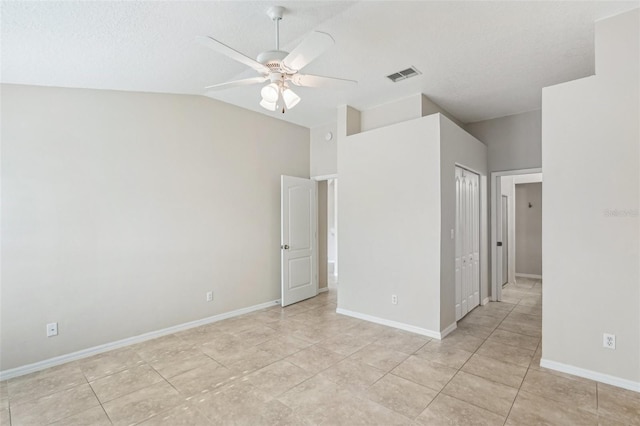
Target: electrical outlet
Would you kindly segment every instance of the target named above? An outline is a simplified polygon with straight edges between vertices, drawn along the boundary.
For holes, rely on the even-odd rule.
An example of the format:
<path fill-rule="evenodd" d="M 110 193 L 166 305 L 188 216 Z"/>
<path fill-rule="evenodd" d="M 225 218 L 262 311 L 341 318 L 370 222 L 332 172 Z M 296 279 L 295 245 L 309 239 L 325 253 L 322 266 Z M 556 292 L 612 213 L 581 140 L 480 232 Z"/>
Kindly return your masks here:
<path fill-rule="evenodd" d="M 615 350 L 616 346 L 616 339 L 615 335 L 611 334 L 604 333 L 603 336 L 603 347 L 606 348 Z"/>
<path fill-rule="evenodd" d="M 213 301 L 213 291 L 210 291 L 206 293 L 206 301 L 209 302 Z"/>
<path fill-rule="evenodd" d="M 392 295 L 391 299 L 391 303 L 395 305 L 398 303 L 398 299 L 397 295 Z"/>
<path fill-rule="evenodd" d="M 55 323 L 51 323 L 47 324 L 47 337 L 51 337 L 59 335 L 58 334 L 58 326 L 57 322 L 53 322 Z"/>

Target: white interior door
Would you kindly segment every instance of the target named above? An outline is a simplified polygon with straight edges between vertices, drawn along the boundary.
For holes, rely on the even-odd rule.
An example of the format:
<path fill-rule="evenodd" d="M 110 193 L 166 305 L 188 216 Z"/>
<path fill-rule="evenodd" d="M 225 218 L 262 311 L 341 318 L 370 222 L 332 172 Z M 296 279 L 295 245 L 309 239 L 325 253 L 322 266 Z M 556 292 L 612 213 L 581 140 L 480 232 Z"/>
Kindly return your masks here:
<path fill-rule="evenodd" d="M 281 175 L 281 303 L 283 307 L 317 295 L 317 256 L 315 252 L 317 233 L 317 199 L 316 182 L 306 179 Z"/>
<path fill-rule="evenodd" d="M 456 320 L 460 319 L 479 304 L 480 265 L 479 260 L 480 234 L 480 213 L 479 176 L 460 167 L 456 167 L 456 193 L 455 266 Z"/>

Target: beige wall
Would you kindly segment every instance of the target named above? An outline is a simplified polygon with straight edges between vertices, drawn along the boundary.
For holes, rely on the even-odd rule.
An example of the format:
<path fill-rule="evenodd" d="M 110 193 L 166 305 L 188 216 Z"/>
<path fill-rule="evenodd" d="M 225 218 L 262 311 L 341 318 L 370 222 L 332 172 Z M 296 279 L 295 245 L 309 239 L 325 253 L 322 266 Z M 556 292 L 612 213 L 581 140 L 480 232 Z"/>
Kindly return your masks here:
<path fill-rule="evenodd" d="M 541 167 L 542 163 L 541 156 L 541 110 L 527 112 L 468 124 L 465 127 L 468 132 L 488 146 L 488 172 L 515 170 Z"/>
<path fill-rule="evenodd" d="M 515 184 L 515 231 L 516 253 L 516 274 L 542 275 L 542 183 Z"/>
<path fill-rule="evenodd" d="M 339 233 L 338 243 L 339 283 L 338 306 L 341 310 L 395 322 L 434 332 L 439 332 L 440 314 L 440 238 L 439 115 L 433 115 L 345 137 L 338 143 L 339 205 L 338 213 Z M 398 305 L 392 305 L 391 299 L 393 294 L 398 295 Z"/>
<path fill-rule="evenodd" d="M 1 370 L 11 368 L 190 321 L 278 299 L 280 268 L 280 174 L 309 177 L 309 130 L 203 97 L 4 85 L 2 89 L 2 215 Z M 59 337 L 46 338 L 45 323 L 59 322 Z M 214 290 L 214 302 L 205 301 L 205 292 Z"/>
<path fill-rule="evenodd" d="M 455 227 L 455 164 L 463 164 L 483 175 L 481 192 L 486 193 L 486 147 L 443 115 L 436 114 L 345 137 L 338 146 L 340 191 L 339 222 L 340 226 L 339 249 L 340 279 L 338 305 L 340 309 L 421 329 L 416 331 L 436 335 L 455 322 L 454 241 L 450 239 L 449 230 Z M 482 288 L 483 298 L 488 294 L 487 239 L 483 232 L 482 278 L 487 284 Z M 481 220 L 486 223 L 486 200 L 484 200 Z M 398 305 L 393 305 L 390 299 L 393 294 L 398 295 Z"/>
<path fill-rule="evenodd" d="M 481 281 L 480 296 L 480 304 L 489 295 L 490 287 L 488 267 L 489 251 L 487 228 L 487 147 L 443 115 L 438 115 L 440 119 L 440 195 L 441 221 L 441 243 L 440 247 L 441 271 L 440 281 L 441 295 L 440 332 L 455 323 L 455 240 L 450 237 L 450 231 L 455 228 L 456 203 L 455 174 L 456 165 L 464 167 L 480 175 L 480 221 L 481 225 L 480 244 L 480 277 Z"/>
<path fill-rule="evenodd" d="M 640 207 L 640 29 L 640 9 L 596 22 L 596 76 L 543 89 L 542 105 L 544 186 L 543 197 L 543 267 L 544 273 L 542 355 L 543 365 L 583 375 L 640 391 L 640 220 L 638 214 Z M 603 333 L 616 334 L 617 350 L 603 348 Z"/>
<path fill-rule="evenodd" d="M 337 174 L 337 122 L 327 124 L 315 127 L 310 130 L 310 176 L 315 177 L 333 175 Z M 327 140 L 326 137 L 329 132 L 332 134 L 331 140 Z"/>

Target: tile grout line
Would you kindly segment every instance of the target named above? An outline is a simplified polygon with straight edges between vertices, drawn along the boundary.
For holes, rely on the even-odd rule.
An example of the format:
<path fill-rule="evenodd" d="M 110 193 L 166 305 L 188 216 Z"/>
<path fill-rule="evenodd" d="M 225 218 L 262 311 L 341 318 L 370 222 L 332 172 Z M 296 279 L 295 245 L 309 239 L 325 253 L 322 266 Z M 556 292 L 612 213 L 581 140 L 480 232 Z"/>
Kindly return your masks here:
<path fill-rule="evenodd" d="M 446 387 L 464 367 L 469 361 L 489 338 L 499 327 L 507 318 L 519 304 L 519 301 L 518 304 L 514 304 L 514 306 L 504 318 L 499 322 L 497 326 L 493 328 L 491 334 L 485 338 L 483 342 L 462 365 L 454 375 L 447 383 L 438 393 L 431 402 L 425 409 L 426 410 L 431 404 L 442 392 Z M 504 418 L 503 425 L 506 424 L 512 408 L 518 395 L 523 382 L 524 382 L 524 377 L 519 387 L 512 403 L 509 411 Z M 469 404 L 495 414 L 498 414 L 484 408 L 469 402 L 461 400 L 445 393 L 443 394 L 447 396 Z M 489 379 L 485 379 L 497 383 L 499 382 Z M 529 365 L 532 364 L 530 360 Z M 465 372 L 467 374 L 474 374 Z M 527 367 L 527 373 L 529 368 Z M 535 356 L 535 350 L 534 353 Z M 525 375 L 526 378 L 526 372 Z"/>
<path fill-rule="evenodd" d="M 530 361 L 524 376 L 523 377 L 519 387 L 518 387 L 516 395 L 512 403 L 506 418 L 505 419 L 505 425 L 508 420 L 510 416 L 516 401 L 520 393 L 522 387 L 531 367 L 532 362 L 539 347 L 541 347 L 542 343 L 542 335 L 539 342 L 534 351 L 534 355 Z M 520 306 L 520 301 L 523 299 L 521 299 L 516 306 Z"/>
<path fill-rule="evenodd" d="M 486 409 L 487 408 L 480 407 L 475 404 L 464 401 L 454 397 L 442 392 L 457 375 L 468 362 L 471 357 L 473 357 L 484 343 L 486 342 L 489 337 L 496 330 L 499 325 L 494 328 L 493 328 L 491 333 L 490 335 L 483 339 L 483 343 L 479 345 L 468 359 L 458 368 L 456 372 L 447 382 L 437 393 L 434 397 L 420 414 L 414 418 L 414 420 L 416 419 L 426 411 L 437 398 L 440 394 L 442 394 L 446 396 L 457 400 L 471 405 L 489 412 L 496 414 L 491 411 Z M 506 319 L 506 315 L 500 323 L 501 324 L 504 319 Z M 425 343 L 426 344 L 422 346 L 424 347 L 427 344 Z M 436 361 L 432 361 L 436 363 L 438 362 Z M 443 365 L 445 364 L 437 363 Z M 505 423 L 506 421 L 506 416 L 505 418 Z M 413 353 L 415 354 L 417 351 Z M 471 373 L 466 373 L 469 374 Z"/>

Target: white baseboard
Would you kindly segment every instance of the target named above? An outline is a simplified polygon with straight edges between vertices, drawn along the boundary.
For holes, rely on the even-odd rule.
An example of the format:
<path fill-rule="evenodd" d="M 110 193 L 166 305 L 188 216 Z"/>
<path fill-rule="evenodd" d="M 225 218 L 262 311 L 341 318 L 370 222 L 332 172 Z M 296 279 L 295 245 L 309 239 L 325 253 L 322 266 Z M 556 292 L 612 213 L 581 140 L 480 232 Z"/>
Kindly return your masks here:
<path fill-rule="evenodd" d="M 327 292 L 329 290 L 328 286 L 326 287 L 320 288 L 318 289 L 318 293 Z"/>
<path fill-rule="evenodd" d="M 26 365 L 2 371 L 0 371 L 0 380 L 5 380 L 35 372 L 59 365 L 123 347 L 192 328 L 212 323 L 252 312 L 280 304 L 280 300 L 272 301 L 232 311 L 158 330 L 89 348 Z"/>
<path fill-rule="evenodd" d="M 440 339 L 444 338 L 445 337 L 452 332 L 457 329 L 457 322 L 455 322 L 451 324 L 442 331 L 440 333 Z"/>
<path fill-rule="evenodd" d="M 482 303 L 481 303 L 483 306 L 488 304 L 491 300 L 491 298 L 489 297 L 485 297 L 487 298 L 483 299 Z"/>
<path fill-rule="evenodd" d="M 529 278 L 538 279 L 542 279 L 542 275 L 531 274 L 517 273 L 514 275 L 517 277 Z"/>
<path fill-rule="evenodd" d="M 540 366 L 546 368 L 569 374 L 599 382 L 626 389 L 637 392 L 640 392 L 640 382 L 636 382 L 602 373 L 597 372 L 545 359 L 541 359 Z"/>
<path fill-rule="evenodd" d="M 385 319 L 361 313 L 348 310 L 341 308 L 337 308 L 336 313 L 348 316 L 383 325 L 415 333 L 440 340 L 445 336 L 456 328 L 456 324 L 455 323 L 445 329 L 442 333 L 427 329 L 403 323 Z"/>

